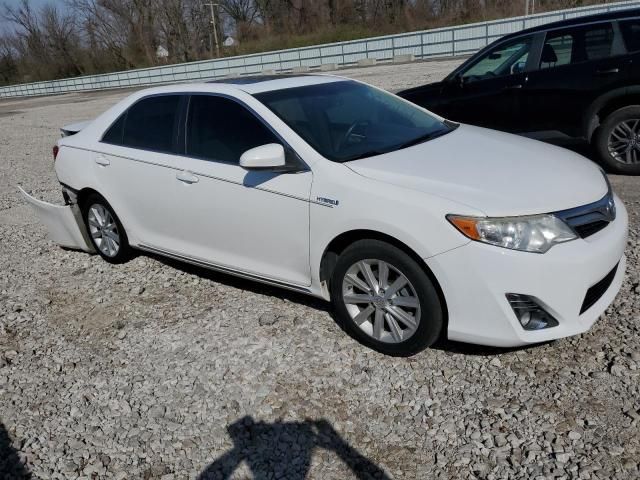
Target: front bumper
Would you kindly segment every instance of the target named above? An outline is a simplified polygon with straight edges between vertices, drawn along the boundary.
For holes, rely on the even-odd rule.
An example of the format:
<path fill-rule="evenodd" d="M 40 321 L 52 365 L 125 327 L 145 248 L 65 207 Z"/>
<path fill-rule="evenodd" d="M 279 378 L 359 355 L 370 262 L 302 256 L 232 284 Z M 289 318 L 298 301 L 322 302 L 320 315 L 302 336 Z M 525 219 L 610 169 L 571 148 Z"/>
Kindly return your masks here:
<path fill-rule="evenodd" d="M 464 246 L 425 260 L 440 283 L 447 303 L 449 319 L 448 338 L 452 340 L 501 347 L 509 347 L 548 341 L 582 333 L 588 330 L 613 301 L 621 287 L 626 265 L 624 253 L 627 241 L 628 219 L 626 209 L 616 195 L 617 218 L 607 227 L 593 236 L 557 245 L 543 255 L 509 250 L 473 241 Z M 527 331 L 523 329 L 506 298 L 507 292 L 534 296 L 548 312 L 558 320 L 558 326 L 536 331 Z M 602 280 L 619 262 L 618 268 L 611 284 L 598 301 L 581 315 L 580 310 L 588 290 Z"/>
<path fill-rule="evenodd" d="M 71 191 L 67 189 L 64 193 L 68 204 L 64 206 L 51 204 L 35 198 L 30 195 L 18 185 L 18 188 L 25 199 L 32 207 L 40 219 L 47 229 L 50 239 L 54 242 L 63 247 L 81 250 L 92 253 L 95 251 L 89 239 L 80 214 L 77 204 L 71 198 L 75 199 L 75 194 Z"/>

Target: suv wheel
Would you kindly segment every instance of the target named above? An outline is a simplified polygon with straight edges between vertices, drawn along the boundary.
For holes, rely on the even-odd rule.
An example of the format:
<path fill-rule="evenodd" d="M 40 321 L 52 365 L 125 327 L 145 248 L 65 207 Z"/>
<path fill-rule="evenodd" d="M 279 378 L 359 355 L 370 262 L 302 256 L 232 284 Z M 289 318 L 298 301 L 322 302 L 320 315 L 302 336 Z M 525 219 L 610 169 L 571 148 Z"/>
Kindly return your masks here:
<path fill-rule="evenodd" d="M 613 173 L 639 175 L 640 171 L 640 106 L 628 106 L 615 111 L 606 118 L 596 134 L 596 147 L 605 166 Z"/>
<path fill-rule="evenodd" d="M 441 333 L 443 322 L 443 310 L 435 286 L 421 266 L 403 251 L 385 242 L 374 240 L 363 240 L 354 243 L 339 256 L 330 283 L 332 300 L 338 316 L 348 333 L 362 343 L 382 353 L 397 356 L 407 356 L 415 354 L 433 344 Z"/>
<path fill-rule="evenodd" d="M 104 198 L 97 194 L 93 194 L 88 197 L 84 203 L 82 211 L 88 234 L 96 250 L 101 257 L 108 262 L 116 264 L 125 262 L 129 259 L 131 250 L 129 245 L 126 233 L 121 223 L 112 208 Z"/>

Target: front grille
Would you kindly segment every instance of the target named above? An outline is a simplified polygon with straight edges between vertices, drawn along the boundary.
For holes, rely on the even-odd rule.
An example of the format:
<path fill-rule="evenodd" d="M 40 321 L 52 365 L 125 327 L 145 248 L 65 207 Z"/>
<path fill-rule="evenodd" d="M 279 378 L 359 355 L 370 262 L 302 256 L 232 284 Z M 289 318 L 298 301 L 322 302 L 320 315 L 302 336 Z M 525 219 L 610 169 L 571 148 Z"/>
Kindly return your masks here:
<path fill-rule="evenodd" d="M 616 217 L 616 210 L 612 192 L 610 190 L 607 195 L 597 202 L 583 206 L 554 213 L 555 216 L 563 220 L 574 230 L 576 234 L 582 238 L 587 238 L 606 228 Z"/>
<path fill-rule="evenodd" d="M 580 315 L 584 313 L 596 303 L 605 293 L 611 285 L 616 275 L 619 264 L 617 264 L 604 278 L 590 288 L 587 292 L 581 308 Z"/>
<path fill-rule="evenodd" d="M 609 222 L 602 220 L 597 221 L 581 225 L 578 225 L 574 227 L 575 232 L 582 238 L 587 238 L 606 228 L 609 224 Z"/>

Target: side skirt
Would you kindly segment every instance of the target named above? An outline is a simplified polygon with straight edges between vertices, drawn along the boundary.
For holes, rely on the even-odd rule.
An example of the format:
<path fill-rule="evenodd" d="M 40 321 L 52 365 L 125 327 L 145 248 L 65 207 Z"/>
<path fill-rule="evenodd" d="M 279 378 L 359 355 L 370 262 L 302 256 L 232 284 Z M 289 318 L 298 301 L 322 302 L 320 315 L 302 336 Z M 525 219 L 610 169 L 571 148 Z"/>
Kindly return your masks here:
<path fill-rule="evenodd" d="M 144 244 L 141 244 L 134 247 L 144 251 L 187 263 L 197 266 L 242 278 L 301 293 L 308 295 L 315 296 L 312 292 L 310 288 L 280 281 L 223 266 L 164 250 Z"/>

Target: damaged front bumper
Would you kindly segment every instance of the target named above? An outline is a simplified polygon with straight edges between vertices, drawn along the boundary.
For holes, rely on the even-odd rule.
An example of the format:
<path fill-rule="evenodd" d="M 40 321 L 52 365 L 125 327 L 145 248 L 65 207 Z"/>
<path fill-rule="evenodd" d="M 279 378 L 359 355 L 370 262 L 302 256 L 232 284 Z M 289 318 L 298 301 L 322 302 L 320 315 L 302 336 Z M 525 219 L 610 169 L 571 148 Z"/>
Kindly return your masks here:
<path fill-rule="evenodd" d="M 94 253 L 95 251 L 86 231 L 80 210 L 77 204 L 76 194 L 72 190 L 65 187 L 63 193 L 67 204 L 63 206 L 48 203 L 35 198 L 28 194 L 25 190 L 18 186 L 18 188 L 25 199 L 33 208 L 42 222 L 48 230 L 49 238 L 60 246 L 67 248 L 81 250 L 87 252 Z"/>

